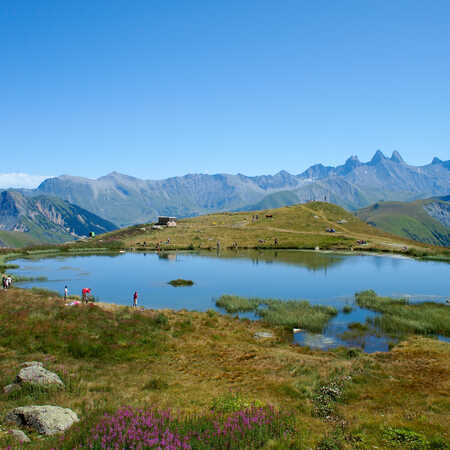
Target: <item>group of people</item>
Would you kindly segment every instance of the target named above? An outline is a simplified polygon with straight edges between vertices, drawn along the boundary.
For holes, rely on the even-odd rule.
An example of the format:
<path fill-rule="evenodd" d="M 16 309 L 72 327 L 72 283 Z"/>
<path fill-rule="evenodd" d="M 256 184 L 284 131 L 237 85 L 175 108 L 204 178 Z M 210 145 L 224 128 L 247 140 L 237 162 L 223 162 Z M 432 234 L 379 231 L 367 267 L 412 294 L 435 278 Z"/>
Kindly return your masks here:
<path fill-rule="evenodd" d="M 6 274 L 2 275 L 2 287 L 3 289 L 7 289 L 11 287 L 12 285 L 12 277 L 9 275 L 4 275 Z"/>
<path fill-rule="evenodd" d="M 91 288 L 83 288 L 82 291 L 82 303 L 86 303 L 86 305 L 89 301 L 88 293 L 89 295 L 91 292 Z M 138 294 L 136 290 L 133 295 L 133 303 L 132 305 L 135 309 L 137 306 L 138 298 Z M 68 287 L 69 286 L 65 285 L 64 290 L 64 300 L 68 300 Z"/>

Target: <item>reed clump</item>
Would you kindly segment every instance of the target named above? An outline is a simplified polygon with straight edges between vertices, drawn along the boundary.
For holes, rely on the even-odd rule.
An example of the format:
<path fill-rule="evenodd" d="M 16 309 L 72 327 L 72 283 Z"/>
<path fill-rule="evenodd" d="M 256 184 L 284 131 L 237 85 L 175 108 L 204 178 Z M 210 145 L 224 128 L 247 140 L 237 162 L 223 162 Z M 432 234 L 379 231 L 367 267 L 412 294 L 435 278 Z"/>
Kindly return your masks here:
<path fill-rule="evenodd" d="M 372 289 L 355 294 L 356 301 L 359 306 L 381 313 L 379 316 L 368 319 L 368 323 L 372 324 L 377 330 L 392 336 L 401 336 L 411 334 L 450 336 L 450 309 L 447 305 L 433 302 L 414 303 L 410 303 L 405 299 L 398 299 L 378 296 Z"/>
<path fill-rule="evenodd" d="M 336 308 L 330 306 L 316 305 L 311 305 L 308 301 L 302 300 L 291 300 L 285 301 L 278 299 L 246 298 L 232 295 L 222 295 L 216 302 L 216 306 L 223 308 L 229 313 L 248 312 L 252 312 L 270 325 L 275 326 L 281 326 L 287 328 L 301 328 L 313 332 L 321 332 L 330 319 L 335 316 L 338 312 Z"/>

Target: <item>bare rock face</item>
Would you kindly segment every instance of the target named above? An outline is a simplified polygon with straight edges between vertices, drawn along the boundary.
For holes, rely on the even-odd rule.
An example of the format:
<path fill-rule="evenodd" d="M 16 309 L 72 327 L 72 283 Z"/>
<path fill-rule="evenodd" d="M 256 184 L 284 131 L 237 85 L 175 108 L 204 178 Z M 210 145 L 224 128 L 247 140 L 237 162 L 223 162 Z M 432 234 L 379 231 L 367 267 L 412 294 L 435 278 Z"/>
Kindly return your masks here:
<path fill-rule="evenodd" d="M 10 430 L 9 432 L 15 439 L 21 443 L 27 442 L 31 442 L 31 441 L 27 435 L 22 431 L 17 429 L 12 429 L 14 430 Z"/>
<path fill-rule="evenodd" d="M 23 425 L 32 427 L 38 432 L 45 435 L 51 435 L 63 432 L 72 426 L 72 424 L 79 421 L 78 417 L 75 412 L 67 408 L 49 405 L 45 405 L 41 406 L 28 406 L 15 408 L 6 415 L 6 421 L 15 423 L 19 425 Z"/>
<path fill-rule="evenodd" d="M 52 385 L 62 387 L 64 387 L 64 384 L 58 375 L 45 369 L 40 365 L 33 365 L 22 368 L 17 376 L 16 382 L 21 384 L 26 383 L 30 383 L 48 387 Z"/>

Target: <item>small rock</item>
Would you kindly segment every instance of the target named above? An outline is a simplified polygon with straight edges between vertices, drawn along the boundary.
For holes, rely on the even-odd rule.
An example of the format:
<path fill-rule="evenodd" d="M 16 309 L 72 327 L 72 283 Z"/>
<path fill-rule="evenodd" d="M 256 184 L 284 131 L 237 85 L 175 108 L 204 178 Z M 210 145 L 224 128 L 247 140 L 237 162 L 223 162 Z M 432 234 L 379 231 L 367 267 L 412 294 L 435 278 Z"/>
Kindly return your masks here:
<path fill-rule="evenodd" d="M 25 362 L 20 365 L 20 367 L 24 367 L 39 366 L 43 366 L 42 362 L 35 361 L 31 361 L 29 362 Z"/>
<path fill-rule="evenodd" d="M 258 339 L 263 338 L 273 338 L 273 333 L 269 332 L 257 332 L 254 334 L 254 338 Z"/>
<path fill-rule="evenodd" d="M 29 383 L 48 386 L 51 385 L 57 385 L 61 387 L 65 387 L 62 381 L 58 375 L 45 369 L 41 366 L 37 365 L 32 366 L 28 366 L 20 370 L 16 380 L 19 383 Z"/>
<path fill-rule="evenodd" d="M 17 429 L 14 429 L 9 431 L 10 434 L 21 443 L 26 442 L 31 442 L 31 441 L 27 435 L 22 431 Z"/>
<path fill-rule="evenodd" d="M 15 383 L 11 384 L 10 384 L 4 387 L 3 390 L 4 393 L 7 394 L 17 391 L 21 389 L 21 387 L 19 384 Z"/>
<path fill-rule="evenodd" d="M 60 433 L 71 427 L 73 423 L 79 421 L 78 417 L 75 412 L 67 408 L 49 405 L 44 405 L 42 406 L 28 406 L 15 408 L 6 415 L 5 420 L 16 424 L 29 426 L 33 428 L 38 432 L 45 435 L 51 435 Z"/>

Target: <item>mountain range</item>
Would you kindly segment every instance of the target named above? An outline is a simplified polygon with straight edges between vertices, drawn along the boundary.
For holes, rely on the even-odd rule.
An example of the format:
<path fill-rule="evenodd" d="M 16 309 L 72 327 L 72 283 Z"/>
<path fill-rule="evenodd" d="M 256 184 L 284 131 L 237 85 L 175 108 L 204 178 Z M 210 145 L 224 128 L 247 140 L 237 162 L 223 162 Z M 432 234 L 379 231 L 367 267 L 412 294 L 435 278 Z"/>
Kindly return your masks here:
<path fill-rule="evenodd" d="M 19 192 L 11 191 L 2 191 L 0 195 L 0 245 L 9 246 L 33 245 L 39 243 L 59 243 L 73 240 L 81 236 L 88 236 L 91 231 L 98 234 L 114 230 L 117 228 L 114 224 L 92 213 L 59 198 L 46 195 L 36 195 L 32 197 L 28 197 Z"/>
<path fill-rule="evenodd" d="M 30 196 L 46 194 L 61 198 L 106 219 L 120 227 L 152 221 L 159 215 L 172 215 L 180 217 L 187 217 L 214 212 L 271 208 L 314 200 L 325 200 L 352 210 L 359 209 L 379 201 L 410 201 L 431 197 L 447 195 L 450 191 L 450 162 L 434 158 L 430 164 L 418 167 L 407 164 L 396 150 L 389 159 L 379 149 L 369 162 L 360 162 L 357 156 L 352 156 L 342 165 L 335 167 L 318 164 L 297 175 L 282 171 L 274 175 L 253 176 L 222 174 L 192 174 L 160 180 L 143 180 L 116 172 L 96 179 L 65 175 L 45 180 L 33 191 L 24 194 Z"/>

